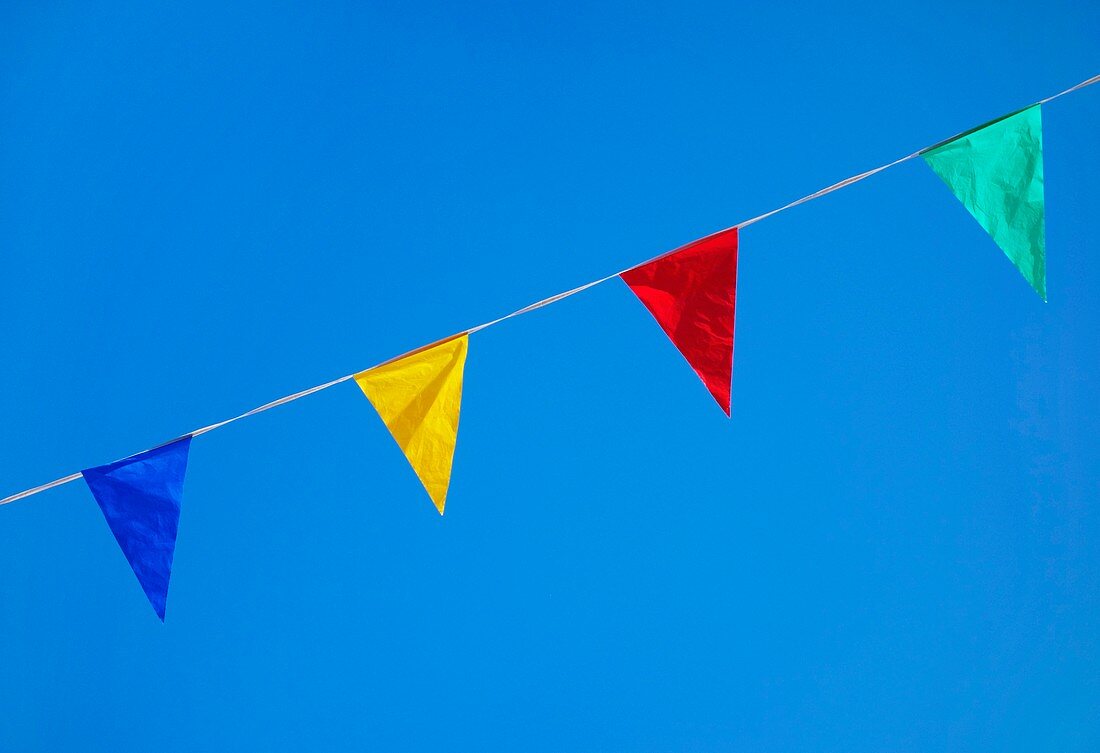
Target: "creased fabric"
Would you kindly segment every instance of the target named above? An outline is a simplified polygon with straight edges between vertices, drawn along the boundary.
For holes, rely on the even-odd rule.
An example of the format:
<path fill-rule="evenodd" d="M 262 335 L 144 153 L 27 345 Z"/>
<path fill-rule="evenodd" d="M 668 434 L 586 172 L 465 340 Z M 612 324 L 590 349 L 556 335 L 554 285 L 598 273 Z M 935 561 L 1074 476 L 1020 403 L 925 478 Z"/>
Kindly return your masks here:
<path fill-rule="evenodd" d="M 81 473 L 157 615 L 163 621 L 177 535 L 185 476 L 191 436 L 176 441 L 117 462 L 85 470 Z"/>
<path fill-rule="evenodd" d="M 695 242 L 646 264 L 619 275 L 651 314 L 698 375 L 726 415 L 730 415 L 736 288 L 738 231 L 734 228 Z"/>
<path fill-rule="evenodd" d="M 439 512 L 443 515 L 450 479 L 460 413 L 464 367 L 468 344 L 468 335 L 463 335 L 393 362 L 355 375 L 355 380 L 377 411 L 408 460 Z"/>
<path fill-rule="evenodd" d="M 1041 113 L 1041 107 L 1036 105 L 975 130 L 923 153 L 922 157 L 988 233 L 1041 297 L 1047 300 L 1045 258 L 1045 216 Z"/>

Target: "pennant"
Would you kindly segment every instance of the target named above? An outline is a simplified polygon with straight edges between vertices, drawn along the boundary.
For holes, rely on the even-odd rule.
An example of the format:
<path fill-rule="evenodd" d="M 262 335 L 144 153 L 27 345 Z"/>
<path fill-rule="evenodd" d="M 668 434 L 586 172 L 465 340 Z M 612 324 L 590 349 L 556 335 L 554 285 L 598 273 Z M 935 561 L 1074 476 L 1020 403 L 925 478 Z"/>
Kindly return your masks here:
<path fill-rule="evenodd" d="M 355 375 L 356 382 L 375 408 L 406 457 L 441 515 L 444 511 L 457 435 L 461 402 L 464 365 L 467 353 L 468 335 L 463 335 L 409 355 L 399 360 Z"/>
<path fill-rule="evenodd" d="M 646 264 L 619 275 L 651 314 L 698 375 L 726 415 L 730 414 L 738 239 L 737 227 L 699 240 Z"/>
<path fill-rule="evenodd" d="M 176 541 L 185 474 L 191 436 L 110 464 L 81 471 L 110 528 L 159 618 L 163 621 Z"/>
<path fill-rule="evenodd" d="M 1045 235 L 1041 108 L 1037 105 L 993 122 L 928 150 L 921 155 L 934 172 L 940 177 L 997 244 L 1041 297 L 1046 301 L 1045 254 Z"/>

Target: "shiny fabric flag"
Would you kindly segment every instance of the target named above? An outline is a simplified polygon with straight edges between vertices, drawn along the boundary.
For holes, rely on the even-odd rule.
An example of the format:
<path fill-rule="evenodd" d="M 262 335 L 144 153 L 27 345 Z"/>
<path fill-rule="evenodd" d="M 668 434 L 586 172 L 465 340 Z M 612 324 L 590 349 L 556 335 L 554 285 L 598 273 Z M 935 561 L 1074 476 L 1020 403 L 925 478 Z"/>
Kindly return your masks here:
<path fill-rule="evenodd" d="M 698 375 L 726 415 L 730 415 L 738 240 L 738 229 L 734 228 L 699 240 L 646 264 L 619 275 L 651 314 Z"/>
<path fill-rule="evenodd" d="M 187 461 L 191 436 L 116 462 L 82 471 L 82 475 L 158 617 L 163 621 L 176 541 Z"/>
<path fill-rule="evenodd" d="M 441 515 L 444 511 L 457 435 L 461 402 L 464 366 L 469 336 L 463 335 L 404 357 L 397 361 L 356 374 L 354 379 L 377 411 L 408 460 Z"/>
<path fill-rule="evenodd" d="M 1046 301 L 1044 200 L 1041 107 L 1036 105 L 969 132 L 923 152 L 921 156 L 987 232 L 1041 297 Z"/>

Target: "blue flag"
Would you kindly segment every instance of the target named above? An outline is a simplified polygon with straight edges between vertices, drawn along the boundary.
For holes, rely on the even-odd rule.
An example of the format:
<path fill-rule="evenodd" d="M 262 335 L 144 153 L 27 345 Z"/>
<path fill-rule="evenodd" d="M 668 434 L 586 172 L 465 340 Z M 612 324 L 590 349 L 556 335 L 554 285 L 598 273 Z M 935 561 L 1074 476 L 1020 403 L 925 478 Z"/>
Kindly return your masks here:
<path fill-rule="evenodd" d="M 83 476 L 101 509 L 110 528 L 158 616 L 163 621 L 179 521 L 184 479 L 191 436 L 110 464 L 82 471 Z"/>

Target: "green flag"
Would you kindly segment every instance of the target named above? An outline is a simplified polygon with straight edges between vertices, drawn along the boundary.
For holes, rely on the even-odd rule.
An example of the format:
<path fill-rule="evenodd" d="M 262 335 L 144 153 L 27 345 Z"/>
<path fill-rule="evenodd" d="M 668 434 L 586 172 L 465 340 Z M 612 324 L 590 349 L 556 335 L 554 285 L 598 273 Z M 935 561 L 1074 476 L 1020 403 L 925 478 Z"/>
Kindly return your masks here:
<path fill-rule="evenodd" d="M 1041 120 L 1040 105 L 1036 105 L 983 126 L 923 152 L 921 156 L 988 233 L 1042 298 L 1046 301 L 1044 199 Z"/>

